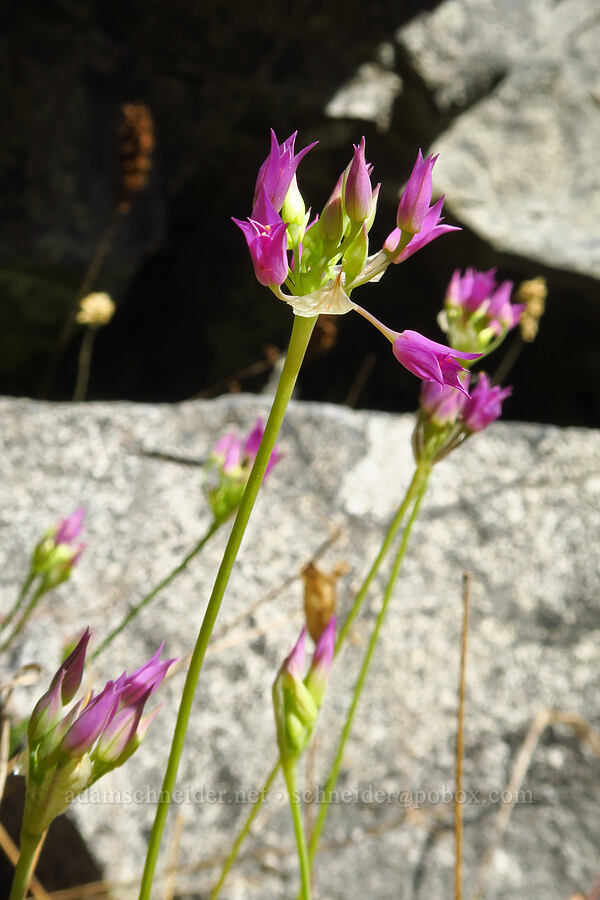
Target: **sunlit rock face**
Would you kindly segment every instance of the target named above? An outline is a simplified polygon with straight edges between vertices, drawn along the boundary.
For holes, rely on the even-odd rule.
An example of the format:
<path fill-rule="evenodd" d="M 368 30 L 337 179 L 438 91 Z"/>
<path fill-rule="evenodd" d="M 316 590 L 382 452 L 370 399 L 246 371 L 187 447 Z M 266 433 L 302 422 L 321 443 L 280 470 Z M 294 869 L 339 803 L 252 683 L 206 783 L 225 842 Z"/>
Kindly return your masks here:
<path fill-rule="evenodd" d="M 453 868 L 452 803 L 462 573 L 473 572 L 465 734 L 465 880 L 469 894 L 502 804 L 497 801 L 534 715 L 548 706 L 596 721 L 599 680 L 597 565 L 592 543 L 600 528 L 600 437 L 596 431 L 496 422 L 437 466 L 400 576 L 343 763 L 340 802 L 332 808 L 315 874 L 315 894 L 341 900 L 410 895 L 445 897 Z M 410 445 L 413 418 L 295 401 L 288 412 L 279 443 L 284 455 L 263 486 L 221 612 L 198 689 L 178 782 L 177 809 L 184 819 L 177 890 L 206 893 L 219 872 L 203 862 L 225 854 L 249 807 L 242 801 L 261 786 L 277 754 L 270 685 L 300 629 L 303 600 L 301 569 L 340 525 L 341 532 L 318 562 L 327 572 L 344 560 L 348 570 L 338 581 L 339 615 L 344 616 L 413 473 Z M 203 491 L 203 462 L 220 435 L 235 427 L 244 434 L 268 407 L 266 398 L 242 396 L 169 406 L 129 404 L 50 405 L 11 399 L 0 400 L 3 448 L 0 457 L 0 560 L 6 609 L 26 573 L 29 552 L 44 527 L 78 505 L 86 506 L 86 550 L 70 582 L 42 602 L 14 648 L 2 658 L 2 681 L 21 663 L 40 662 L 45 682 L 55 669 L 64 643 L 90 625 L 96 642 L 188 553 L 211 522 Z M 501 848 L 490 870 L 488 895 L 496 900 L 538 896 L 559 900 L 589 888 L 597 876 L 596 814 L 600 800 L 600 767 L 594 754 L 561 725 L 546 733 L 535 753 Z M 173 728 L 183 671 L 161 685 L 164 707 L 133 760 L 104 779 L 69 812 L 109 881 L 131 883 L 138 879 Z M 118 669 L 139 667 L 164 636 L 168 656 L 184 657 L 190 652 L 225 544 L 225 529 L 93 664 L 98 682 Z M 298 887 L 293 837 L 282 784 L 277 782 L 243 861 L 232 872 L 223 895 L 232 898 L 290 898 Z M 314 778 L 322 786 L 385 583 L 384 571 L 333 670 L 316 735 Z M 40 694 L 37 686 L 17 690 L 13 709 L 25 714 Z M 299 578 L 245 617 L 244 613 L 296 572 Z M 170 831 L 159 866 L 167 866 Z"/>

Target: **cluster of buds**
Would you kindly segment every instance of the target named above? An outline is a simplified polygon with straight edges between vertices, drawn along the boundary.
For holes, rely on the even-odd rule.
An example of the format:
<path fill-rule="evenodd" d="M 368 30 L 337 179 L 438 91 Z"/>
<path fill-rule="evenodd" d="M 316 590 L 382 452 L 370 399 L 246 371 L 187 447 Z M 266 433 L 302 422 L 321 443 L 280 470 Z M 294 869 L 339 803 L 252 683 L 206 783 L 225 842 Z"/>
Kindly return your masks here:
<path fill-rule="evenodd" d="M 54 588 L 69 578 L 86 545 L 79 540 L 82 531 L 85 512 L 83 508 L 79 508 L 70 515 L 45 532 L 34 550 L 31 561 L 31 574 L 41 578 L 41 592 L 43 593 Z"/>
<path fill-rule="evenodd" d="M 480 373 L 477 382 L 468 396 L 464 391 L 469 387 L 470 375 L 466 371 L 461 377 L 465 390 L 423 382 L 421 392 L 420 405 L 415 429 L 413 433 L 413 451 L 417 462 L 425 459 L 433 463 L 437 462 L 475 433 L 483 430 L 501 416 L 503 401 L 513 392 L 510 387 L 493 386 L 485 373 Z"/>
<path fill-rule="evenodd" d="M 305 642 L 307 629 L 303 627 L 298 640 L 283 664 L 274 682 L 272 691 L 278 744 L 282 763 L 294 763 L 300 756 L 309 742 L 324 697 L 326 686 L 334 655 L 336 617 L 333 616 L 317 641 L 308 673 L 304 676 L 306 653 Z"/>
<path fill-rule="evenodd" d="M 148 662 L 129 676 L 125 671 L 116 681 L 109 681 L 97 696 L 91 693 L 66 711 L 81 685 L 90 633 L 88 629 L 57 671 L 48 690 L 36 704 L 28 724 L 28 748 L 27 787 L 23 827 L 24 832 L 37 836 L 43 834 L 54 818 L 64 812 L 77 795 L 109 771 L 121 765 L 135 752 L 158 708 L 143 716 L 145 704 L 161 683 L 174 660 L 160 660 L 162 645 Z"/>
<path fill-rule="evenodd" d="M 480 351 L 469 353 L 431 341 L 412 331 L 397 332 L 389 329 L 350 299 L 351 291 L 365 283 L 379 280 L 390 264 L 402 262 L 439 236 L 457 229 L 441 223 L 442 198 L 432 204 L 433 185 L 432 174 L 437 157 L 429 156 L 424 160 L 420 151 L 408 182 L 401 196 L 394 228 L 378 252 L 369 256 L 369 234 L 375 217 L 380 186 L 371 184 L 372 166 L 366 162 L 364 136 L 354 150 L 353 158 L 340 176 L 322 212 L 310 222 L 310 215 L 298 186 L 296 174 L 298 165 L 314 144 L 295 154 L 296 132 L 281 144 L 271 131 L 271 150 L 258 173 L 251 216 L 245 221 L 233 219 L 245 236 L 258 281 L 291 306 L 295 314 L 311 318 L 319 314 L 340 315 L 355 311 L 372 323 L 392 344 L 394 355 L 403 365 L 420 378 L 461 388 L 457 376 L 462 367 L 456 360 L 476 358 Z"/>
<path fill-rule="evenodd" d="M 242 439 L 232 430 L 221 437 L 212 450 L 207 463 L 207 479 L 206 492 L 213 515 L 217 522 L 225 521 L 238 507 L 244 491 L 264 434 L 264 426 L 262 418 L 258 417 L 252 429 L 246 438 Z M 280 459 L 282 454 L 276 447 L 270 457 L 265 473 L 265 478 Z"/>
<path fill-rule="evenodd" d="M 511 297 L 513 282 L 507 280 L 497 284 L 495 269 L 483 272 L 470 268 L 462 275 L 458 269 L 453 274 L 447 290 L 443 311 L 440 317 L 440 325 L 447 334 L 451 345 L 457 349 L 484 352 L 490 352 L 497 347 L 509 331 L 517 325 L 526 304 L 511 304 Z"/>

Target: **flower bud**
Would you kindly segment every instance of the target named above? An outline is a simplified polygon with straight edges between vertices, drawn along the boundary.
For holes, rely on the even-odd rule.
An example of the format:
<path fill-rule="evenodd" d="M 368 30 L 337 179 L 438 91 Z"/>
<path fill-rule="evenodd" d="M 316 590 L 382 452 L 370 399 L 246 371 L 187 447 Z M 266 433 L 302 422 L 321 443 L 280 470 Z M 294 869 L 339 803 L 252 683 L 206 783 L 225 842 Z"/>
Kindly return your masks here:
<path fill-rule="evenodd" d="M 367 165 L 365 159 L 365 139 L 363 135 L 358 147 L 354 144 L 354 155 L 349 167 L 344 187 L 344 204 L 346 213 L 351 221 L 355 223 L 364 222 L 370 212 L 372 197 L 372 190 L 370 178 L 372 167 Z"/>
<path fill-rule="evenodd" d="M 30 745 L 39 743 L 45 735 L 54 729 L 62 717 L 63 707 L 61 695 L 65 672 L 59 670 L 49 689 L 40 699 L 34 708 L 29 720 L 27 732 Z"/>
<path fill-rule="evenodd" d="M 398 227 L 401 231 L 416 234 L 421 230 L 426 216 L 429 211 L 433 190 L 432 171 L 438 156 L 429 155 L 424 161 L 420 149 L 410 177 L 401 197 L 397 212 L 396 222 Z"/>
<path fill-rule="evenodd" d="M 294 175 L 292 179 L 284 201 L 281 213 L 281 217 L 283 221 L 291 225 L 304 226 L 306 214 L 306 210 L 304 201 L 297 184 L 296 176 Z"/>
<path fill-rule="evenodd" d="M 318 713 L 317 707 L 311 694 L 302 681 L 302 677 L 305 661 L 305 639 L 306 629 L 303 628 L 298 640 L 283 664 L 274 682 L 272 691 L 278 744 L 282 761 L 299 756 L 307 744 Z"/>
<path fill-rule="evenodd" d="M 327 626 L 317 641 L 310 668 L 305 680 L 305 685 L 313 698 L 317 707 L 321 706 L 333 660 L 335 645 L 335 638 L 336 616 L 332 616 Z"/>
<path fill-rule="evenodd" d="M 142 715 L 144 707 L 153 690 L 149 688 L 133 705 L 129 705 L 116 714 L 112 720 L 104 729 L 92 754 L 92 759 L 101 763 L 116 764 L 128 747 L 130 743 L 135 737 Z"/>
<path fill-rule="evenodd" d="M 485 373 L 481 373 L 478 382 L 465 406 L 463 415 L 464 425 L 467 430 L 472 433 L 480 431 L 486 428 L 501 415 L 503 402 L 512 392 L 512 387 L 502 388 L 498 386 L 491 386 L 489 378 Z"/>
<path fill-rule="evenodd" d="M 454 424 L 457 420 L 464 406 L 466 399 L 465 394 L 460 390 L 446 385 L 442 386 L 434 382 L 423 382 L 420 397 L 420 408 L 426 416 L 429 421 L 439 428 L 444 428 Z M 469 384 L 469 373 L 465 371 L 461 376 L 462 385 L 467 391 Z"/>
<path fill-rule="evenodd" d="M 119 686 L 117 682 L 109 681 L 99 695 L 91 699 L 66 733 L 61 743 L 61 749 L 74 758 L 80 757 L 89 751 L 104 729 L 112 720 L 119 704 Z"/>
<path fill-rule="evenodd" d="M 372 193 L 370 206 L 368 214 L 364 224 L 366 228 L 367 233 L 371 230 L 376 214 L 378 198 L 381 186 L 381 183 L 378 183 L 373 190 Z"/>
<path fill-rule="evenodd" d="M 74 649 L 66 658 L 61 665 L 52 682 L 52 687 L 62 675 L 62 702 L 64 706 L 72 700 L 80 686 L 84 670 L 86 653 L 91 634 L 90 629 L 87 628 Z"/>
<path fill-rule="evenodd" d="M 368 238 L 366 226 L 364 222 L 357 235 L 343 254 L 345 279 L 346 284 L 350 285 L 353 280 L 361 273 L 365 265 L 368 254 Z"/>
<path fill-rule="evenodd" d="M 345 229 L 345 222 L 342 197 L 342 189 L 344 174 L 342 172 L 331 195 L 322 211 L 319 221 L 321 232 L 325 239 L 336 245 L 340 243 Z"/>

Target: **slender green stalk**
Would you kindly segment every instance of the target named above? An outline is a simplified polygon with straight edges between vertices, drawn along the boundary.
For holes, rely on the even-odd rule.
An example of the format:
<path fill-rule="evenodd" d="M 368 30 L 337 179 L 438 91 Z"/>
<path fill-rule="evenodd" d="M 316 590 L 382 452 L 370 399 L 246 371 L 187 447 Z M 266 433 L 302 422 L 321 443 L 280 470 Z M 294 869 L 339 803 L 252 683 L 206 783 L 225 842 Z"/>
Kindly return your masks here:
<path fill-rule="evenodd" d="M 89 382 L 93 345 L 97 329 L 96 327 L 87 326 L 84 332 L 79 353 L 76 380 L 73 397 L 73 402 L 81 402 L 85 400 Z"/>
<path fill-rule="evenodd" d="M 33 873 L 36 857 L 37 850 L 43 835 L 30 835 L 22 830 L 21 834 L 19 858 L 15 870 L 9 900 L 23 900 L 25 895 L 30 878 Z"/>
<path fill-rule="evenodd" d="M 207 531 L 194 547 L 176 567 L 147 594 L 136 604 L 131 608 L 121 621 L 108 635 L 96 649 L 90 658 L 95 660 L 103 650 L 117 637 L 139 612 L 178 576 L 187 566 L 194 557 L 203 549 L 206 544 L 224 522 L 226 520 L 222 519 L 213 521 Z"/>
<path fill-rule="evenodd" d="M 356 595 L 354 602 L 338 634 L 335 650 L 335 657 L 339 653 L 349 633 L 351 627 L 361 608 L 370 586 L 387 554 L 395 538 L 409 507 L 417 492 L 421 477 L 419 468 L 417 468 L 400 506 L 388 528 L 380 550 Z M 267 796 L 275 776 L 279 770 L 280 763 L 277 762 L 257 798 L 248 817 L 236 839 L 224 866 L 221 875 L 210 896 L 210 900 L 216 900 L 228 872 L 231 868 L 253 821 Z"/>
<path fill-rule="evenodd" d="M 417 467 L 403 500 L 394 517 L 389 527 L 379 552 L 372 565 L 355 598 L 353 605 L 340 630 L 336 641 L 335 654 L 337 656 L 347 637 L 351 627 L 360 610 L 372 582 L 375 577 L 395 538 L 410 505 L 413 501 L 418 490 L 421 477 L 421 469 Z"/>
<path fill-rule="evenodd" d="M 311 894 L 311 869 L 307 849 L 301 810 L 301 804 L 297 787 L 297 762 L 293 761 L 283 764 L 283 770 L 287 788 L 297 846 L 301 880 L 301 888 L 300 897 L 304 900 L 310 900 Z"/>
<path fill-rule="evenodd" d="M 218 881 L 213 888 L 208 900 L 216 900 L 225 881 L 228 873 L 234 863 L 243 842 L 250 831 L 250 829 L 279 771 L 280 765 L 279 759 L 268 775 L 260 795 L 252 805 L 251 809 L 243 825 L 232 846 L 230 853 L 225 861 Z"/>
<path fill-rule="evenodd" d="M 21 617 L 12 630 L 7 638 L 0 646 L 0 652 L 4 652 L 10 645 L 15 637 L 21 632 L 30 616 L 33 612 L 39 601 L 47 589 L 43 580 L 30 599 Z"/>
<path fill-rule="evenodd" d="M 150 837 L 138 900 L 149 900 L 163 831 L 170 804 L 170 797 L 174 788 L 197 683 L 200 675 L 205 654 L 231 573 L 294 387 L 317 317 L 306 318 L 295 316 L 288 350 L 261 444 L 246 486 L 232 529 L 207 607 L 190 663 L 181 698 L 178 716 L 155 819 Z"/>
<path fill-rule="evenodd" d="M 331 798 L 337 781 L 346 743 L 350 733 L 358 704 L 389 604 L 395 583 L 401 567 L 408 544 L 412 528 L 417 518 L 422 500 L 426 491 L 430 469 L 427 465 L 417 469 L 419 475 L 415 501 L 398 549 L 385 590 L 383 602 L 372 633 L 355 686 L 353 696 L 324 792 L 325 799 L 320 806 L 308 850 L 311 869 L 313 864 L 315 855 L 328 811 Z"/>
<path fill-rule="evenodd" d="M 22 586 L 16 601 L 0 625 L 0 633 L 7 628 L 21 607 L 36 577 L 36 573 L 31 569 Z"/>

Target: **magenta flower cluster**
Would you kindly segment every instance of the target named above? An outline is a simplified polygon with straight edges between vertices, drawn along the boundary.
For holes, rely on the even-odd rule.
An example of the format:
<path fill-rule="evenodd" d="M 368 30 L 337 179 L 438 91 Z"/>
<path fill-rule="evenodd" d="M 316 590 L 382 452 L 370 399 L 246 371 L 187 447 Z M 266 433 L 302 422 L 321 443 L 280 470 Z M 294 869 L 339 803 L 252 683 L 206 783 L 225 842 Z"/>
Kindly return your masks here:
<path fill-rule="evenodd" d="M 493 345 L 497 345 L 509 331 L 517 325 L 525 308 L 525 304 L 511 304 L 512 282 L 507 280 L 497 284 L 496 277 L 496 268 L 481 272 L 469 267 L 463 275 L 458 269 L 453 274 L 446 293 L 443 318 L 444 326 L 452 345 L 463 348 L 470 347 L 486 350 Z"/>
<path fill-rule="evenodd" d="M 129 675 L 125 671 L 115 681 L 108 681 L 99 694 L 91 693 L 66 710 L 81 686 L 90 634 L 87 628 L 74 649 L 59 667 L 47 691 L 36 704 L 29 721 L 27 731 L 29 762 L 26 774 L 27 788 L 22 832 L 41 837 L 55 817 L 65 811 L 76 796 L 109 771 L 121 765 L 135 752 L 158 709 L 144 715 L 145 706 L 163 680 L 174 659 L 161 660 L 162 644 L 148 662 Z"/>
<path fill-rule="evenodd" d="M 264 420 L 258 416 L 252 429 L 245 440 L 240 437 L 233 431 L 228 432 L 219 439 L 213 448 L 212 457 L 221 464 L 223 472 L 229 475 L 233 475 L 244 469 L 249 469 L 253 464 L 257 454 L 264 435 Z M 276 446 L 269 459 L 265 473 L 265 478 L 281 458 L 281 453 Z"/>
<path fill-rule="evenodd" d="M 206 476 L 205 491 L 216 522 L 223 522 L 238 508 L 264 435 L 264 424 L 260 415 L 247 437 L 242 439 L 235 431 L 227 432 L 218 440 L 211 452 L 206 467 Z M 276 446 L 271 454 L 265 470 L 265 479 L 283 456 Z"/>
<path fill-rule="evenodd" d="M 71 702 L 81 684 L 90 632 L 87 628 L 73 651 L 61 665 L 53 678 L 49 689 L 38 702 L 30 718 L 28 729 L 30 748 L 37 747 L 43 742 L 43 751 L 36 750 L 35 765 L 38 770 L 50 764 L 60 765 L 65 755 L 75 759 L 89 753 L 91 761 L 114 767 L 120 765 L 136 748 L 157 710 L 141 721 L 146 703 L 162 682 L 174 659 L 160 660 L 163 643 L 148 662 L 129 675 L 125 671 L 116 681 L 108 681 L 100 693 L 80 701 L 65 714 L 63 707 Z"/>
<path fill-rule="evenodd" d="M 31 573 L 41 576 L 43 592 L 50 590 L 68 579 L 86 547 L 85 543 L 79 540 L 83 530 L 83 522 L 86 511 L 82 508 L 78 508 L 66 518 L 61 520 L 54 526 L 46 531 L 34 549 L 31 561 Z"/>
<path fill-rule="evenodd" d="M 465 373 L 461 379 L 464 384 L 461 390 L 424 382 L 421 390 L 420 407 L 439 428 L 459 421 L 467 432 L 474 433 L 485 429 L 501 415 L 503 401 L 513 392 L 511 387 L 504 388 L 491 384 L 489 377 L 486 373 L 481 373 L 469 397 L 465 390 L 469 382 L 469 374 Z"/>
<path fill-rule="evenodd" d="M 296 132 L 281 144 L 272 130 L 270 153 L 260 168 L 255 187 L 252 214 L 246 221 L 234 219 L 246 238 L 257 279 L 293 308 L 296 315 L 311 316 L 321 313 L 342 314 L 354 310 L 370 321 L 391 341 L 396 359 L 419 378 L 464 389 L 457 375 L 462 369 L 460 360 L 477 358 L 477 354 L 466 353 L 432 341 L 412 331 L 396 332 L 386 327 L 365 310 L 350 300 L 350 294 L 356 287 L 379 278 L 390 264 L 403 261 L 440 235 L 455 230 L 454 226 L 444 225 L 441 216 L 443 197 L 432 204 L 434 155 L 424 159 L 420 150 L 407 184 L 401 196 L 396 215 L 396 227 L 389 235 L 380 251 L 369 257 L 369 232 L 375 216 L 380 186 L 370 184 L 373 166 L 366 161 L 364 136 L 354 148 L 352 159 L 340 177 L 320 216 L 315 217 L 310 225 L 296 179 L 298 165 L 315 143 L 295 153 Z"/>

